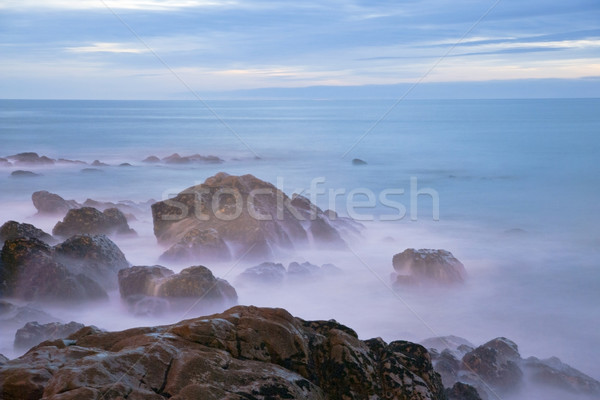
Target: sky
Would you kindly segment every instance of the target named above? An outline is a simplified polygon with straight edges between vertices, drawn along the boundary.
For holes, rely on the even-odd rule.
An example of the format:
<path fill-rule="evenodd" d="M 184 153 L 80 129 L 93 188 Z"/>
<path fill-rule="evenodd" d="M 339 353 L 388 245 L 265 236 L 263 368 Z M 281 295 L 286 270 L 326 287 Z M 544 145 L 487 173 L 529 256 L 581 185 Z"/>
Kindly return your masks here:
<path fill-rule="evenodd" d="M 371 0 L 306 0 L 298 2 L 255 0 L 0 0 L 0 98 L 151 99 L 172 99 L 201 97 L 292 96 L 370 94 L 374 97 L 453 97 L 600 97 L 600 1 L 596 0 Z"/>

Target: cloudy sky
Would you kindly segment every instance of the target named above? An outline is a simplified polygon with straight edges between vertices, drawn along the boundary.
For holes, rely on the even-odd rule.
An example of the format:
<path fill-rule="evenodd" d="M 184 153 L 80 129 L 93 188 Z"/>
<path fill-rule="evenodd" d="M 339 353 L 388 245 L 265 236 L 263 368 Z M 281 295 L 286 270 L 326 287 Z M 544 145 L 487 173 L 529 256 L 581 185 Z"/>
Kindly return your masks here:
<path fill-rule="evenodd" d="M 151 99 L 189 98 L 193 90 L 201 96 L 269 88 L 338 87 L 368 85 L 408 87 L 417 82 L 423 87 L 470 88 L 500 87 L 503 83 L 526 96 L 528 84 L 536 83 L 555 96 L 600 96 L 600 1 L 596 0 L 329 0 L 292 2 L 255 0 L 0 0 L 0 98 L 118 98 Z"/>

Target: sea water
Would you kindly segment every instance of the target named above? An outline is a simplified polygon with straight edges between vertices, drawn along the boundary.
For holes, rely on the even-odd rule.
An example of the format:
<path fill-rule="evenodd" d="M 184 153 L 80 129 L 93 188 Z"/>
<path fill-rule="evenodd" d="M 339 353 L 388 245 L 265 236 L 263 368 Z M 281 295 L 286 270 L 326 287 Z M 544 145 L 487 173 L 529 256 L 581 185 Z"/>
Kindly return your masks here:
<path fill-rule="evenodd" d="M 549 99 L 545 100 L 488 100 L 400 101 L 391 100 L 237 101 L 0 101 L 0 157 L 30 150 L 51 157 L 108 163 L 97 173 L 82 173 L 83 165 L 62 165 L 33 167 L 0 167 L 0 224 L 10 219 L 31 223 L 50 232 L 57 218 L 37 217 L 30 196 L 36 190 L 47 190 L 81 202 L 88 198 L 106 201 L 164 199 L 221 171 L 236 175 L 249 174 L 278 185 L 289 195 L 296 191 L 313 198 L 320 207 L 359 218 L 366 227 L 362 240 L 351 242 L 348 251 L 298 251 L 271 261 L 304 261 L 335 264 L 345 272 L 339 277 L 311 284 L 265 290 L 241 285 L 237 287 L 241 304 L 282 307 L 305 319 L 335 319 L 355 329 L 361 338 L 421 340 L 433 336 L 455 334 L 478 344 L 502 335 L 519 343 L 522 356 L 557 357 L 599 380 L 600 263 L 600 99 Z M 391 290 L 392 256 L 408 248 L 441 248 L 451 251 L 465 266 L 469 275 L 464 287 Z M 57 316 L 111 329 L 170 322 L 195 315 L 174 315 L 158 320 L 130 317 L 113 292 L 110 304 L 70 310 L 50 310 Z M 149 213 L 131 224 L 140 233 L 137 238 L 114 238 L 133 265 L 155 265 L 164 248 L 158 246 L 152 232 L 152 219 Z M 192 154 L 215 155 L 223 159 L 223 164 L 157 165 L 140 162 L 149 155 L 164 157 L 176 152 L 183 156 Z M 208 265 L 215 274 L 235 284 L 237 275 L 253 263 L 238 261 Z M 9 176 L 15 168 L 40 172 L 41 176 L 22 180 Z M 12 337 L 4 337 L 0 352 L 13 357 Z M 380 200 L 383 192 L 397 206 L 391 207 Z M 354 157 L 366 161 L 368 165 L 352 165 Z M 177 271 L 184 266 L 166 265 Z"/>

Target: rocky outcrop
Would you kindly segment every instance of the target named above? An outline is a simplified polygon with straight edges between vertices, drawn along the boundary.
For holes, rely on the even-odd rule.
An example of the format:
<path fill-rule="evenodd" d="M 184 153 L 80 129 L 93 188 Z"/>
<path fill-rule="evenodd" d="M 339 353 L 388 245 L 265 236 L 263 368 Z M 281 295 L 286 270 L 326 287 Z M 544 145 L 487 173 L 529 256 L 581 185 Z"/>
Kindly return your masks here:
<path fill-rule="evenodd" d="M 56 194 L 45 191 L 37 191 L 32 194 L 32 201 L 39 214 L 60 215 L 65 215 L 69 210 L 81 207 L 73 200 L 68 201 Z"/>
<path fill-rule="evenodd" d="M 294 317 L 284 310 L 237 306 L 221 314 L 183 321 L 170 326 L 131 329 L 123 332 L 100 332 L 94 329 L 84 328 L 67 339 L 44 342 L 21 357 L 0 366 L 0 390 L 6 398 L 42 398 L 50 400 L 103 397 L 108 398 L 181 399 L 345 399 L 350 400 L 384 398 L 411 400 L 443 400 L 445 396 L 438 375 L 433 371 L 427 351 L 421 346 L 401 341 L 388 344 L 379 338 L 361 342 L 354 331 L 333 321 L 305 321 Z"/>
<path fill-rule="evenodd" d="M 57 240 L 50 235 L 40 229 L 37 228 L 33 225 L 25 223 L 19 223 L 15 221 L 9 221 L 0 226 L 0 244 L 4 243 L 7 240 L 15 239 L 20 237 L 33 238 L 40 240 L 51 245 L 57 243 Z"/>
<path fill-rule="evenodd" d="M 161 261 L 170 262 L 200 262 L 204 263 L 214 261 L 226 261 L 231 259 L 231 253 L 227 245 L 216 230 L 211 228 L 203 230 L 193 229 L 189 230 L 177 243 L 172 246 L 164 253 L 160 257 Z"/>
<path fill-rule="evenodd" d="M 27 350 L 47 340 L 53 340 L 65 338 L 85 327 L 84 325 L 73 321 L 66 324 L 55 322 L 40 324 L 34 321 L 26 323 L 24 326 L 16 331 L 14 343 L 14 347 L 19 350 Z"/>
<path fill-rule="evenodd" d="M 195 266 L 187 268 L 176 274 L 172 271 L 162 266 L 137 266 L 119 271 L 118 278 L 121 297 L 129 304 L 131 311 L 138 315 L 154 315 L 166 312 L 170 309 L 186 308 L 192 306 L 197 311 L 213 311 L 217 309 L 223 309 L 237 303 L 237 294 L 234 288 L 225 280 L 216 278 L 209 269 L 203 266 Z"/>
<path fill-rule="evenodd" d="M 184 164 L 197 163 L 218 164 L 224 162 L 221 158 L 211 155 L 207 156 L 203 156 L 199 154 L 196 154 L 188 156 L 181 156 L 176 153 L 171 155 L 163 158 L 162 161 L 168 164 Z"/>
<path fill-rule="evenodd" d="M 343 247 L 345 243 L 340 234 L 341 230 L 347 230 L 349 226 L 359 231 L 360 225 L 343 218 L 331 219 L 323 211 L 298 197 L 294 201 L 271 184 L 260 180 L 251 175 L 232 176 L 222 172 L 207 179 L 203 184 L 191 187 L 178 194 L 175 198 L 156 203 L 152 207 L 155 234 L 160 244 L 172 245 L 182 240 L 187 233 L 194 229 L 201 231 L 212 229 L 216 231 L 221 239 L 226 242 L 235 258 L 265 259 L 278 252 L 285 252 L 296 247 L 311 244 L 322 248 Z"/>
<path fill-rule="evenodd" d="M 492 399 L 507 396 L 519 396 L 524 391 L 539 389 L 543 392 L 562 390 L 567 398 L 569 393 L 586 396 L 593 398 L 600 397 L 600 382 L 563 363 L 556 357 L 544 361 L 534 357 L 522 359 L 515 343 L 508 339 L 500 337 L 475 348 L 467 341 L 461 338 L 452 336 L 428 339 L 424 342 L 429 348 L 435 370 L 440 374 L 449 399 L 479 399 L 474 396 L 474 389 L 482 399 Z"/>
<path fill-rule="evenodd" d="M 53 229 L 53 234 L 57 236 L 66 237 L 81 234 L 128 235 L 134 235 L 135 231 L 130 228 L 124 214 L 116 208 L 111 208 L 102 212 L 92 207 L 83 207 L 81 208 L 69 210 L 62 222 L 58 222 Z"/>
<path fill-rule="evenodd" d="M 26 152 L 17 154 L 5 157 L 12 162 L 17 165 L 53 165 L 55 162 L 55 160 L 45 156 L 40 156 L 34 152 Z"/>
<path fill-rule="evenodd" d="M 394 256 L 392 261 L 395 273 L 392 277 L 395 285 L 411 285 L 434 284 L 442 284 L 442 285 L 463 283 L 466 277 L 466 272 L 463 264 L 459 261 L 449 252 L 445 250 L 421 249 L 417 250 L 413 249 L 408 249 Z"/>
<path fill-rule="evenodd" d="M 114 286 L 117 270 L 128 266 L 123 255 L 114 243 L 104 236 L 76 236 L 53 248 L 37 239 L 31 238 L 19 238 L 5 242 L 0 257 L 0 296 L 11 297 L 28 301 L 37 300 L 47 302 L 75 302 L 79 301 L 105 299 L 107 295 L 104 289 Z"/>

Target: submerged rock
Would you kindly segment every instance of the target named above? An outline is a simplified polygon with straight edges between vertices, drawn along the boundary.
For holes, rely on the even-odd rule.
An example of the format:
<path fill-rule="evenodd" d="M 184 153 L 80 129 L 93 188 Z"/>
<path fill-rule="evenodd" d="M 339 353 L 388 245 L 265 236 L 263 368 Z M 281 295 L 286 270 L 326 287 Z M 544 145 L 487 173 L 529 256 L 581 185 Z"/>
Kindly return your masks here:
<path fill-rule="evenodd" d="M 397 274 L 394 282 L 396 285 L 409 284 L 425 284 L 429 283 L 442 284 L 452 284 L 463 283 L 466 276 L 466 272 L 463 264 L 459 261 L 449 252 L 445 250 L 422 249 L 418 250 L 412 249 L 408 249 L 403 252 L 393 256 L 392 264 Z"/>
<path fill-rule="evenodd" d="M 149 156 L 143 160 L 142 161 L 142 162 L 149 163 L 159 163 L 160 161 L 160 159 L 156 156 Z"/>
<path fill-rule="evenodd" d="M 98 160 L 94 160 L 91 165 L 95 167 L 105 167 L 110 165 L 105 163 L 104 163 Z"/>
<path fill-rule="evenodd" d="M 259 265 L 247 269 L 237 277 L 237 280 L 261 284 L 277 284 L 281 283 L 285 280 L 287 272 L 285 267 L 280 263 L 264 262 Z"/>
<path fill-rule="evenodd" d="M 169 326 L 130 329 L 122 332 L 101 332 L 86 328 L 72 335 L 65 341 L 45 342 L 18 359 L 9 361 L 0 368 L 0 391 L 7 397 L 58 399 L 92 398 L 102 396 L 153 399 L 173 398 L 184 399 L 309 399 L 314 400 L 337 399 L 357 400 L 383 398 L 414 400 L 441 400 L 446 398 L 438 376 L 433 370 L 426 350 L 420 346 L 406 342 L 385 343 L 381 338 L 361 342 L 353 330 L 333 321 L 305 321 L 294 317 L 285 310 L 238 306 L 223 313 L 184 321 Z"/>
<path fill-rule="evenodd" d="M 210 155 L 208 156 L 203 156 L 199 154 L 196 154 L 188 156 L 183 156 L 183 157 L 176 153 L 162 159 L 162 161 L 168 164 L 178 164 L 201 163 L 218 164 L 224 161 L 218 157 Z"/>
<path fill-rule="evenodd" d="M 236 278 L 236 283 L 245 284 L 260 284 L 265 285 L 282 284 L 286 282 L 294 284 L 305 282 L 314 282 L 329 276 L 335 276 L 342 272 L 341 269 L 332 264 L 325 264 L 320 267 L 311 263 L 307 262 L 300 263 L 296 262 L 291 262 L 288 266 L 287 270 L 281 263 L 265 262 L 261 264 L 247 269 Z"/>
<path fill-rule="evenodd" d="M 44 323 L 60 321 L 59 319 L 30 305 L 19 306 L 4 300 L 0 300 L 0 330 L 1 334 L 8 334 L 1 331 L 4 330 L 13 334 L 15 329 L 18 329 L 28 322 L 36 321 L 43 324 Z"/>
<path fill-rule="evenodd" d="M 57 240 L 42 230 L 37 228 L 33 225 L 25 223 L 19 223 L 15 221 L 9 221 L 0 226 L 0 244 L 4 243 L 6 240 L 10 240 L 22 237 L 38 239 L 50 245 L 57 243 Z"/>
<path fill-rule="evenodd" d="M 5 157 L 18 165 L 51 165 L 55 163 L 55 160 L 45 156 L 40 156 L 34 152 L 24 152 L 26 153 L 21 153 Z"/>
<path fill-rule="evenodd" d="M 268 259 L 276 252 L 289 250 L 299 246 L 308 245 L 312 240 L 314 245 L 323 248 L 340 247 L 344 245 L 337 228 L 346 229 L 349 222 L 342 219 L 331 220 L 316 206 L 304 205 L 302 209 L 292 204 L 292 200 L 270 183 L 262 181 L 251 175 L 232 176 L 222 172 L 207 179 L 203 184 L 191 187 L 178 194 L 175 198 L 155 203 L 152 207 L 155 235 L 161 244 L 173 245 L 183 239 L 186 234 L 194 229 L 201 231 L 214 229 L 231 250 L 234 258 Z M 316 222 L 307 217 L 311 210 L 315 210 Z M 309 239 L 309 232 L 314 239 Z M 296 204 L 302 203 L 298 198 Z"/>
<path fill-rule="evenodd" d="M 108 209 L 103 212 L 91 207 L 83 207 L 69 210 L 62 222 L 58 222 L 53 230 L 53 234 L 58 236 L 67 237 L 79 234 L 101 234 L 110 235 L 114 234 L 129 235 L 135 234 L 135 231 L 130 228 L 124 215 L 121 211 L 116 208 L 112 208 Z"/>
<path fill-rule="evenodd" d="M 53 340 L 65 338 L 85 327 L 84 325 L 73 321 L 66 324 L 55 322 L 40 324 L 34 321 L 35 322 L 29 322 L 19 329 L 17 331 L 15 335 L 14 347 L 19 350 L 27 350 L 47 340 Z"/>
<path fill-rule="evenodd" d="M 16 170 L 11 173 L 11 176 L 16 178 L 20 178 L 37 177 L 42 175 L 31 171 L 21 170 Z"/>
<path fill-rule="evenodd" d="M 367 162 L 363 160 L 356 158 L 352 160 L 352 164 L 356 166 L 368 165 L 367 164 Z"/>
<path fill-rule="evenodd" d="M 531 380 L 537 384 L 553 388 L 560 389 L 568 393 L 581 394 L 600 397 L 600 382 L 579 371 L 564 363 L 556 357 L 548 358 L 550 359 L 541 360 L 535 357 L 526 358 L 522 363 L 522 368 L 526 376 Z"/>

